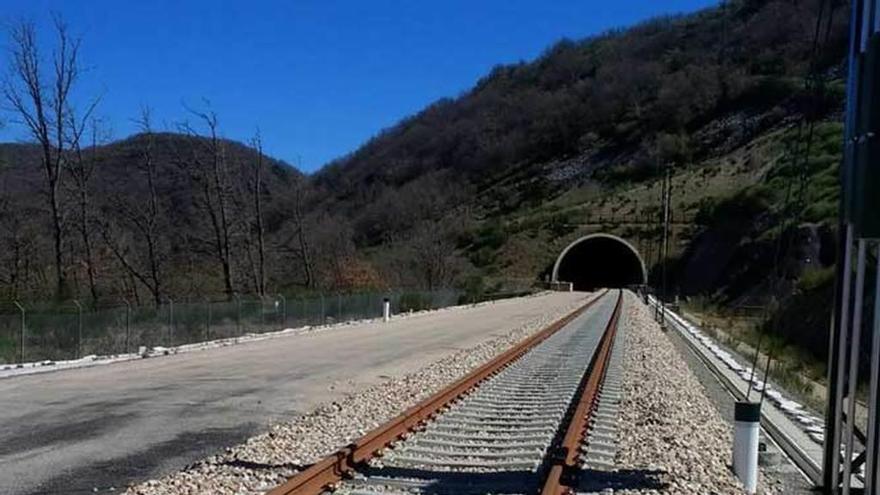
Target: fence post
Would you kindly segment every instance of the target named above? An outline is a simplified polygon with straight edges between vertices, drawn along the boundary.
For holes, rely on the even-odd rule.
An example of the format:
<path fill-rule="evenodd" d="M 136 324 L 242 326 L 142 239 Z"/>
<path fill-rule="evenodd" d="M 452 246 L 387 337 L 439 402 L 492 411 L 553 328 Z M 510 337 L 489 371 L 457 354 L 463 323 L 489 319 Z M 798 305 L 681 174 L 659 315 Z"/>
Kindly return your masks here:
<path fill-rule="evenodd" d="M 206 343 L 209 339 L 210 335 L 211 313 L 211 304 L 209 298 L 205 297 L 206 314 L 205 341 Z"/>
<path fill-rule="evenodd" d="M 19 359 L 19 363 L 22 364 L 24 363 L 25 335 L 26 329 L 26 311 L 23 305 L 22 305 L 17 301 L 13 301 L 13 303 L 19 310 L 21 314 L 20 329 L 20 336 Z"/>
<path fill-rule="evenodd" d="M 308 327 L 311 323 L 308 318 L 306 302 L 305 296 L 301 296 L 300 300 L 301 302 L 301 313 L 303 320 L 303 325 Z"/>
<path fill-rule="evenodd" d="M 282 315 L 281 323 L 282 331 L 286 327 L 287 315 L 287 301 L 284 295 L 279 293 L 277 296 L 281 301 L 281 305 Z"/>
<path fill-rule="evenodd" d="M 73 302 L 77 308 L 78 312 L 77 335 L 76 359 L 80 359 L 82 356 L 82 305 L 78 300 L 74 299 Z"/>
<path fill-rule="evenodd" d="M 237 331 L 237 335 L 240 336 L 242 335 L 242 330 L 241 313 L 242 303 L 240 293 L 239 295 L 236 291 L 233 295 L 236 301 L 237 313 L 236 323 Z"/>
<path fill-rule="evenodd" d="M 323 293 L 324 292 L 320 293 L 321 311 L 321 315 L 320 324 L 322 325 L 326 324 L 325 302 L 325 299 Z"/>
<path fill-rule="evenodd" d="M 130 330 L 131 310 L 131 306 L 130 302 L 126 299 L 124 300 L 126 306 L 125 327 L 125 340 L 124 353 L 130 353 Z"/>
<path fill-rule="evenodd" d="M 363 300 L 362 309 L 360 316 L 361 319 L 371 319 L 378 313 L 374 313 L 375 309 L 375 303 L 376 299 L 381 297 L 384 306 L 385 299 L 384 294 L 368 292 L 362 295 Z M 390 310 L 390 304 L 389 306 L 389 312 Z"/>
<path fill-rule="evenodd" d="M 264 296 L 258 294 L 259 303 L 260 325 L 261 327 L 259 331 L 261 333 L 265 331 L 265 324 L 266 326 L 265 317 L 265 301 Z"/>
<path fill-rule="evenodd" d="M 169 311 L 168 326 L 166 338 L 167 342 L 167 346 L 170 348 L 173 342 L 174 310 L 174 302 L 172 298 L 168 296 Z"/>

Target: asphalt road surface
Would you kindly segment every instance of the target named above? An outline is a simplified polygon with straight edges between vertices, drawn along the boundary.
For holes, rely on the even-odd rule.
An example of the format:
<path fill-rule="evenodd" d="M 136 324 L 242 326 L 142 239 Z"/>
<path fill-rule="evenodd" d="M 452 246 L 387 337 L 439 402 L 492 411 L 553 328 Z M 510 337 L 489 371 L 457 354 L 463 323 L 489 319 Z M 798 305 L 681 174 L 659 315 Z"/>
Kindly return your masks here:
<path fill-rule="evenodd" d="M 530 319 L 585 296 L 577 293 L 556 293 L 543 296 L 503 301 L 485 306 L 415 315 L 386 323 L 365 323 L 295 336 L 271 339 L 174 356 L 145 359 L 103 366 L 0 379 L 0 494 L 89 493 L 117 492 L 130 483 L 178 470 L 197 460 L 246 439 L 272 423 L 391 376 L 412 371 L 447 354 L 504 333 Z"/>

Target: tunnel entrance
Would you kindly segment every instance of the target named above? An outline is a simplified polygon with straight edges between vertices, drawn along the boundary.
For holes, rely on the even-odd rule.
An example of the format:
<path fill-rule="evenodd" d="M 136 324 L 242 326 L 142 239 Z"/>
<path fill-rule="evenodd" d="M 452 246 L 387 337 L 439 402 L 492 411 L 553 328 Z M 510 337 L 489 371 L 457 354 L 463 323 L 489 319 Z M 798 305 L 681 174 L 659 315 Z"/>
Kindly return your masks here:
<path fill-rule="evenodd" d="M 635 248 L 623 239 L 612 235 L 599 233 L 585 236 L 568 245 L 558 257 L 553 269 L 552 278 L 553 282 L 572 282 L 575 290 L 590 290 L 601 287 L 617 288 L 635 285 L 647 284 L 647 275 L 643 260 Z"/>

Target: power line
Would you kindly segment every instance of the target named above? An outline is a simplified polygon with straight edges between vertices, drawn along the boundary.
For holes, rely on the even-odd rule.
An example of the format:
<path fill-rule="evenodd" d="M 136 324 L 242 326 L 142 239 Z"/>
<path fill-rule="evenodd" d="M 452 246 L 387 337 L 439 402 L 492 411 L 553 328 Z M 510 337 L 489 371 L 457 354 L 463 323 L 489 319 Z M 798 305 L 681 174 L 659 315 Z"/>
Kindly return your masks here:
<path fill-rule="evenodd" d="M 820 0 L 811 45 L 809 66 L 804 78 L 804 91 L 811 93 L 808 108 L 803 113 L 798 123 L 791 159 L 791 166 L 797 174 L 789 174 L 786 183 L 786 190 L 780 213 L 782 220 L 776 241 L 770 286 L 771 302 L 775 301 L 784 277 L 784 261 L 789 257 L 792 247 L 794 234 L 786 235 L 791 225 L 795 227 L 800 223 L 805 207 L 807 190 L 810 182 L 809 171 L 809 159 L 813 142 L 821 92 L 824 87 L 824 79 L 819 74 L 819 56 L 828 42 L 834 14 L 834 4 L 828 0 Z M 765 308 L 765 321 L 769 320 L 770 331 L 777 334 L 781 322 L 779 316 L 770 314 L 773 304 L 768 304 Z M 775 349 L 771 349 L 768 353 L 764 379 L 765 384 L 761 391 L 759 402 L 763 402 Z M 751 378 L 754 377 L 765 332 L 761 331 L 752 361 Z M 825 2 L 830 2 L 824 40 L 819 41 L 826 9 Z M 750 396 L 753 380 L 750 379 L 746 399 Z M 792 203 L 792 196 L 795 179 L 798 187 Z M 804 120 L 807 121 L 806 139 L 804 137 Z"/>

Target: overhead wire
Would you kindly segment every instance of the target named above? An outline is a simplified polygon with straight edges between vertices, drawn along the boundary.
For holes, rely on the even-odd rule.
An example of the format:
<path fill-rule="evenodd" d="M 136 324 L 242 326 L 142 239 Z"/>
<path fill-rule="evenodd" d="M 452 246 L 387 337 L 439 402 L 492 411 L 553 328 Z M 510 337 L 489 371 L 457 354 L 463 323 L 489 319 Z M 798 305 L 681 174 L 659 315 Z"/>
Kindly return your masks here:
<path fill-rule="evenodd" d="M 815 124 L 818 117 L 819 103 L 824 87 L 824 76 L 819 74 L 819 57 L 828 43 L 834 18 L 835 0 L 819 0 L 810 51 L 810 60 L 807 72 L 804 77 L 803 90 L 809 95 L 808 106 L 799 119 L 796 131 L 793 148 L 790 154 L 791 173 L 787 174 L 785 194 L 780 212 L 782 220 L 775 244 L 772 274 L 770 285 L 771 302 L 775 301 L 785 275 L 784 264 L 790 255 L 794 241 L 795 232 L 788 233 L 792 226 L 797 226 L 801 221 L 805 207 L 807 192 L 810 184 L 809 161 L 815 134 Z M 767 338 L 763 330 L 759 335 L 752 362 L 746 400 L 750 398 L 762 344 Z M 768 351 L 763 383 L 760 393 L 759 403 L 763 402 L 771 372 L 771 365 L 777 350 L 774 346 Z M 770 311 L 779 309 L 768 303 L 765 307 L 765 326 L 768 319 L 773 334 L 777 333 L 781 322 L 778 314 L 771 315 Z M 827 17 L 823 40 L 822 35 L 823 20 Z M 803 133 L 806 119 L 806 137 Z M 793 192 L 797 180 L 797 191 Z"/>

